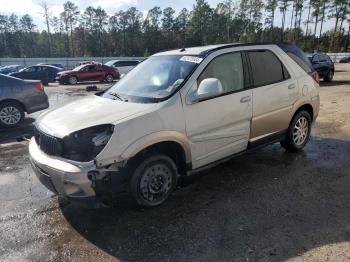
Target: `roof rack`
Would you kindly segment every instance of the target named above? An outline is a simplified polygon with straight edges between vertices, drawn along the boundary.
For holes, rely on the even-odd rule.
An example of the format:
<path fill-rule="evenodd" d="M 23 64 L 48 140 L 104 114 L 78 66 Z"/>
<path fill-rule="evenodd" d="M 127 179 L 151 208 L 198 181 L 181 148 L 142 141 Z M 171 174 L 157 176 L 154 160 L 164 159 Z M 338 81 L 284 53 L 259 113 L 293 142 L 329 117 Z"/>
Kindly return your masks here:
<path fill-rule="evenodd" d="M 277 41 L 273 42 L 266 42 L 248 43 L 236 43 L 228 44 L 217 47 L 210 49 L 207 50 L 200 53 L 202 55 L 208 55 L 213 52 L 224 49 L 229 48 L 242 46 L 246 46 L 263 45 L 294 45 L 293 43 Z"/>

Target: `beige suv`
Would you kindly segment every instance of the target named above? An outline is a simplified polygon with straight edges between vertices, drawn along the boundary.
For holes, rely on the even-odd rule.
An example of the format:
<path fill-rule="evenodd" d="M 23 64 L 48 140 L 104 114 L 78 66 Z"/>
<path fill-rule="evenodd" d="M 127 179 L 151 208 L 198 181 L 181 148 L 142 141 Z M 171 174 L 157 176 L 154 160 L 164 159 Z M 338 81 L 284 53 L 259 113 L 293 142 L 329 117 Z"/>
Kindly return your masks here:
<path fill-rule="evenodd" d="M 72 201 L 96 206 L 107 203 L 120 192 L 128 191 L 140 205 L 148 207 L 156 206 L 164 202 L 175 188 L 179 177 L 189 175 L 241 153 L 279 141 L 286 150 L 295 151 L 302 149 L 308 141 L 312 124 L 319 112 L 318 76 L 313 70 L 303 52 L 295 46 L 286 44 L 231 44 L 182 49 L 156 54 L 138 65 L 117 83 L 104 93 L 87 97 L 41 115 L 35 125 L 35 135 L 29 146 L 31 162 L 37 176 L 46 187 Z"/>

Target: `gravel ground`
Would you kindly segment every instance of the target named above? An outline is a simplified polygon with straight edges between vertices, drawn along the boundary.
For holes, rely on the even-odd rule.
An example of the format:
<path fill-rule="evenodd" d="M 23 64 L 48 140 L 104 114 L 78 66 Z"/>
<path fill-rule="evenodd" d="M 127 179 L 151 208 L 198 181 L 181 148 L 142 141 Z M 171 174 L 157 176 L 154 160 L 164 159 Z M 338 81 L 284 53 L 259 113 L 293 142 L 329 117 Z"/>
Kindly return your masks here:
<path fill-rule="evenodd" d="M 350 65 L 340 64 L 336 66 L 335 80 L 331 83 L 322 83 L 320 88 L 321 102 L 320 115 L 314 127 L 311 140 L 303 152 L 293 154 L 284 152 L 278 144 L 244 155 L 204 172 L 197 177 L 186 182 L 172 195 L 167 203 L 158 208 L 147 210 L 138 208 L 128 199 L 122 200 L 112 209 L 83 209 L 70 204 L 49 192 L 38 182 L 31 169 L 28 161 L 27 142 L 15 142 L 18 135 L 31 134 L 33 120 L 38 114 L 30 115 L 20 129 L 9 132 L 0 131 L 0 261 L 9 261 L 190 261 L 341 261 L 350 260 L 350 121 Z M 85 85 L 73 86 L 59 86 L 54 84 L 46 89 L 52 106 L 90 94 L 85 91 Z M 98 84 L 100 90 L 107 86 Z"/>

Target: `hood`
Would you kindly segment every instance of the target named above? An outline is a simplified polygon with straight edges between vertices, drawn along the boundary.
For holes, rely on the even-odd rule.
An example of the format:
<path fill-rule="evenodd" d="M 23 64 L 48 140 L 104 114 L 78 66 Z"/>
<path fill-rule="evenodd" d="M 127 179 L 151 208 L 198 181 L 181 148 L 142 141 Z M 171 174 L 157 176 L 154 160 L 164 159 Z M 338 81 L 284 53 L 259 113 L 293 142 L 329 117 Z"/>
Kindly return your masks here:
<path fill-rule="evenodd" d="M 63 106 L 44 113 L 37 119 L 36 124 L 42 131 L 50 135 L 61 138 L 73 132 L 90 127 L 103 124 L 113 124 L 125 118 L 141 112 L 146 112 L 151 108 L 155 107 L 155 104 L 143 104 L 126 102 L 104 98 L 97 96 L 90 96 L 67 104 Z"/>

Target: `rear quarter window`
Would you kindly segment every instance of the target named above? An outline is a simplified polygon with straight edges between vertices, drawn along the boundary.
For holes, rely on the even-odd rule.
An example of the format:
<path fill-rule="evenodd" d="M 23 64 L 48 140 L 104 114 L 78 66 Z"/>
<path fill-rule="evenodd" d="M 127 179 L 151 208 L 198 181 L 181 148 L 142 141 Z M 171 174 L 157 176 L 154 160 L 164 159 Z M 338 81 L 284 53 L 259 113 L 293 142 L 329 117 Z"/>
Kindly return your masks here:
<path fill-rule="evenodd" d="M 302 50 L 296 46 L 290 44 L 286 44 L 280 43 L 281 44 L 277 44 L 284 52 L 302 68 L 306 73 L 310 73 L 314 71 L 314 70 L 310 61 Z"/>

